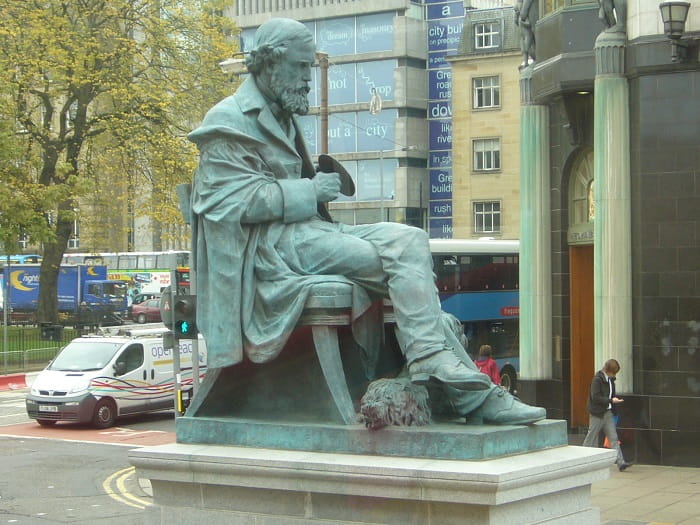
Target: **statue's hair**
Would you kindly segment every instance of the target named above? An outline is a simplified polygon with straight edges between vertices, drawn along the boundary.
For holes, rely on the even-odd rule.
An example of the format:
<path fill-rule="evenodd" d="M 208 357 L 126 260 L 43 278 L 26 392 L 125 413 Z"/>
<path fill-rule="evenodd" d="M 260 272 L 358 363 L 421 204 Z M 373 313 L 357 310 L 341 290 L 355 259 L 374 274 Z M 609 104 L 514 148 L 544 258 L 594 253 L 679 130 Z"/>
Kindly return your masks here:
<path fill-rule="evenodd" d="M 283 58 L 287 51 L 287 47 L 285 46 L 272 47 L 271 45 L 264 45 L 255 50 L 251 50 L 249 54 L 246 57 L 246 65 L 248 70 L 251 74 L 256 75 L 264 69 L 266 65 L 274 64 L 279 62 Z"/>
<path fill-rule="evenodd" d="M 284 18 L 272 18 L 259 27 L 255 34 L 253 46 L 246 57 L 246 66 L 251 74 L 256 75 L 267 65 L 278 63 L 286 54 L 291 46 L 299 42 L 312 42 L 313 38 L 309 30 L 300 22 Z"/>
<path fill-rule="evenodd" d="M 360 412 L 365 426 L 371 429 L 377 429 L 387 426 L 417 426 L 431 424 L 431 411 L 428 392 L 425 387 L 412 384 L 407 377 L 400 377 L 395 379 L 379 379 L 372 382 L 361 400 L 361 407 Z"/>

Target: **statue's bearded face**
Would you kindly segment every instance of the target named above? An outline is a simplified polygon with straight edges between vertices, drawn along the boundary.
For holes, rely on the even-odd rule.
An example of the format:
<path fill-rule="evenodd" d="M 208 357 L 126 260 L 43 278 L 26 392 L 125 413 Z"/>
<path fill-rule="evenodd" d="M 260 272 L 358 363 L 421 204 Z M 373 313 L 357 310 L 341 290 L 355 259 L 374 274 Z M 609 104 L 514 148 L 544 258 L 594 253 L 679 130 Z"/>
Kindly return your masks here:
<path fill-rule="evenodd" d="M 283 111 L 293 114 L 305 115 L 309 110 L 308 95 L 310 90 L 311 68 L 315 59 L 315 44 L 311 41 L 297 41 L 293 42 L 289 49 L 280 62 L 275 65 L 272 71 L 270 82 L 270 89 L 275 96 Z"/>

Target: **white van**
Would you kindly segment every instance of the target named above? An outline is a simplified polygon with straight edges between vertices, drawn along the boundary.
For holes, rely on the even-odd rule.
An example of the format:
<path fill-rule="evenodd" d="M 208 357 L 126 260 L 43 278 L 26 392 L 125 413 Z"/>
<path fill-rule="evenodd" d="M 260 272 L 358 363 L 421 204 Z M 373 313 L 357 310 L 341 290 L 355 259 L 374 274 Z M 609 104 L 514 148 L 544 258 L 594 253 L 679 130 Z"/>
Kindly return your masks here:
<path fill-rule="evenodd" d="M 118 416 L 170 409 L 174 408 L 174 389 L 173 354 L 172 350 L 164 348 L 162 336 L 154 335 L 152 329 L 149 334 L 124 336 L 87 336 L 73 339 L 32 382 L 30 393 L 26 397 L 27 414 L 43 426 L 54 425 L 57 421 L 90 422 L 98 428 L 109 428 Z M 181 388 L 186 398 L 190 397 L 192 386 L 192 340 L 181 340 L 179 344 L 181 364 Z M 200 380 L 206 371 L 206 345 L 200 334 L 198 346 Z"/>

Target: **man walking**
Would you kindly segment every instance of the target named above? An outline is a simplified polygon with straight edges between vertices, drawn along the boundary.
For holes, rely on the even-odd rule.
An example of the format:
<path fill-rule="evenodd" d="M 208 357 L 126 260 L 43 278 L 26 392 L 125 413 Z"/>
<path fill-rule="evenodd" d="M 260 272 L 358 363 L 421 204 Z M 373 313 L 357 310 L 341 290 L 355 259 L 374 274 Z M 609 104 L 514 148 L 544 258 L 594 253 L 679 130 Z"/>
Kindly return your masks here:
<path fill-rule="evenodd" d="M 592 380 L 587 407 L 589 414 L 589 429 L 582 446 L 594 447 L 598 445 L 599 435 L 602 430 L 609 441 L 611 447 L 617 451 L 616 463 L 620 472 L 626 469 L 632 464 L 625 461 L 619 445 L 614 416 L 615 406 L 625 401 L 615 395 L 615 378 L 621 367 L 616 359 L 610 359 L 605 362 L 603 369 L 597 372 Z"/>

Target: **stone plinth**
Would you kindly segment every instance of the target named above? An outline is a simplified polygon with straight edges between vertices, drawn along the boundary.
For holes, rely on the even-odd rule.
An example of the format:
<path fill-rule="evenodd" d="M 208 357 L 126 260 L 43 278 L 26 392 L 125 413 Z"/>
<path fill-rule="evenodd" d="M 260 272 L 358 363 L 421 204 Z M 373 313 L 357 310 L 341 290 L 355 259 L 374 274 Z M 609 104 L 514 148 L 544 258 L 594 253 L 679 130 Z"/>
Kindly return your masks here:
<path fill-rule="evenodd" d="M 544 420 L 532 425 L 465 425 L 463 419 L 416 427 L 387 427 L 374 431 L 366 429 L 363 425 L 341 425 L 276 421 L 272 422 L 251 419 L 192 417 L 185 416 L 177 419 L 177 442 L 192 444 L 229 445 L 320 452 L 362 454 L 461 460 L 477 460 L 524 453 L 568 444 L 566 422 L 562 420 Z"/>
<path fill-rule="evenodd" d="M 595 525 L 601 523 L 599 510 L 591 506 L 590 483 L 608 478 L 615 453 L 609 450 L 566 446 L 483 461 L 463 461 L 295 451 L 211 445 L 172 444 L 133 450 L 129 454 L 138 476 L 151 479 L 156 507 L 148 514 L 153 523 L 220 523 L 284 525 L 353 523 L 358 524 L 391 524 L 448 525 L 460 523 L 499 524 L 541 523 L 575 525 Z"/>

